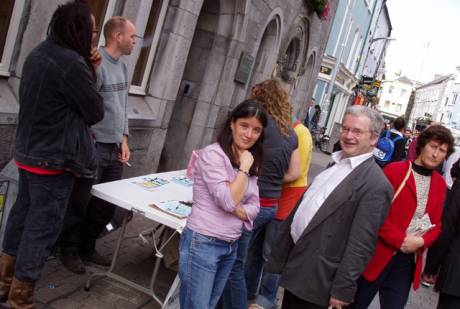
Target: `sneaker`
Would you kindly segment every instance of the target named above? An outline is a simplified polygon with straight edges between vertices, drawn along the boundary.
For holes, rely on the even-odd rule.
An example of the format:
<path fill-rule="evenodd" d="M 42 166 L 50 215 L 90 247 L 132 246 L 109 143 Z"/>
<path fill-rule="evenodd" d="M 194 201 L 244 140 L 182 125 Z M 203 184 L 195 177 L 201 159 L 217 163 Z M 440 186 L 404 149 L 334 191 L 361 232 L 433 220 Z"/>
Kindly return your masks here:
<path fill-rule="evenodd" d="M 80 257 L 84 260 L 84 261 L 89 262 L 103 266 L 110 266 L 111 264 L 111 259 L 107 257 L 101 255 L 96 251 L 93 253 L 89 254 L 85 254 Z"/>
<path fill-rule="evenodd" d="M 70 271 L 76 274 L 84 274 L 86 271 L 85 266 L 82 261 L 79 255 L 77 254 L 61 254 L 59 257 L 63 265 Z"/>

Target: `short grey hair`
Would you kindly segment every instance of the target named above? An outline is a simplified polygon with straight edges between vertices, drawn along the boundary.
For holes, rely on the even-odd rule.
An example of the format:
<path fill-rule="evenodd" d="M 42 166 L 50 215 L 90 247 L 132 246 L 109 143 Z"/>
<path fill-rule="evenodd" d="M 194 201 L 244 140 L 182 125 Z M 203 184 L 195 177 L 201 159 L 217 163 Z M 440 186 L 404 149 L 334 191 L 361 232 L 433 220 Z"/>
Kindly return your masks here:
<path fill-rule="evenodd" d="M 362 116 L 366 116 L 370 121 L 370 126 L 369 130 L 376 135 L 379 136 L 384 124 L 384 120 L 382 116 L 380 115 L 378 111 L 375 110 L 365 106 L 359 105 L 354 105 L 349 107 L 348 107 L 345 112 L 344 117 L 347 115 Z"/>

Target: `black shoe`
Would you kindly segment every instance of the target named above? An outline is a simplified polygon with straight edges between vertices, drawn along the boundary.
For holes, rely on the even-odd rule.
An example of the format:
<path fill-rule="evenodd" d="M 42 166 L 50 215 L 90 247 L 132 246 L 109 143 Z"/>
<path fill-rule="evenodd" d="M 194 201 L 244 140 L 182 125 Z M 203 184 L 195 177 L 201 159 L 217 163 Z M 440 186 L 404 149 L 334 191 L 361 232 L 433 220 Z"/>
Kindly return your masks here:
<path fill-rule="evenodd" d="M 85 266 L 82 261 L 79 255 L 77 254 L 61 254 L 59 258 L 64 266 L 70 271 L 76 274 L 84 274 L 86 271 Z"/>
<path fill-rule="evenodd" d="M 105 266 L 109 266 L 111 265 L 111 261 L 110 258 L 100 255 L 96 250 L 94 253 L 90 254 L 86 254 L 80 255 L 84 262 L 85 261 L 100 265 Z"/>

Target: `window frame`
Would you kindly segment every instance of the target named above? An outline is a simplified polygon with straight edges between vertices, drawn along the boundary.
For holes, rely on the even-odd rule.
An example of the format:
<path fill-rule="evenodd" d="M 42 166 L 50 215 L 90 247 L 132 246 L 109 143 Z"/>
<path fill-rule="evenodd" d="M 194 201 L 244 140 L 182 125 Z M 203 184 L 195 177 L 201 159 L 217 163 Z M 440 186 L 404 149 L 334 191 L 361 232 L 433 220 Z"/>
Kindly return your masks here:
<path fill-rule="evenodd" d="M 161 35 L 169 6 L 170 0 L 153 0 L 149 13 L 149 17 L 155 1 L 162 1 L 157 23 L 155 26 L 155 30 L 153 34 L 151 46 L 145 67 L 144 73 L 143 73 L 140 86 L 131 84 L 132 81 L 130 79 L 129 94 L 142 95 L 144 96 L 147 95 L 147 85 L 152 69 L 154 61 L 160 40 Z M 136 59 L 133 63 L 133 68 L 135 68 L 140 55 L 140 49 Z"/>
<path fill-rule="evenodd" d="M 25 0 L 14 0 L 14 4 L 11 17 L 10 22 L 8 26 L 2 58 L 0 60 L 0 76 L 4 76 L 8 77 L 11 75 L 10 70 L 11 62 L 14 50 L 15 45 L 18 35 L 20 22 L 22 18 L 22 13 L 24 10 L 25 4 Z"/>
<path fill-rule="evenodd" d="M 107 21 L 111 18 L 113 17 L 117 0 L 108 0 L 108 2 L 105 14 L 103 20 L 101 24 L 101 28 L 99 36 L 98 44 L 97 45 L 98 47 L 106 45 L 105 44 L 105 39 L 103 33 L 104 26 Z"/>

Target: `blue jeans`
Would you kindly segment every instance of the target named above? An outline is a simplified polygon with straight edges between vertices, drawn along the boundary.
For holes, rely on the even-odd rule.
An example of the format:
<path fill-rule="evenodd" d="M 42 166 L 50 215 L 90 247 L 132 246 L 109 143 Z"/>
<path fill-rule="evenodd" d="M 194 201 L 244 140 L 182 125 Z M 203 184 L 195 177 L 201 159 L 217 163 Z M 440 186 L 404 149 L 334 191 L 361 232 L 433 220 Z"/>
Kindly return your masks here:
<path fill-rule="evenodd" d="M 75 178 L 73 174 L 67 172 L 59 175 L 39 175 L 19 169 L 18 197 L 10 212 L 6 226 L 3 247 L 3 252 L 16 257 L 15 277 L 22 281 L 33 282 L 38 280 L 47 258 L 58 237 L 62 227 L 69 197 L 71 193 Z"/>
<path fill-rule="evenodd" d="M 266 228 L 276 214 L 276 207 L 261 207 L 259 213 L 254 222 L 252 232 L 244 230 L 241 237 L 238 242 L 238 253 L 222 297 L 222 307 L 225 309 L 235 308 L 236 309 L 247 309 L 247 304 L 248 294 L 255 296 L 257 292 L 262 267 L 265 262 L 262 256 Z"/>
<path fill-rule="evenodd" d="M 229 242 L 195 232 L 186 227 L 181 236 L 179 251 L 179 275 L 181 282 L 180 293 L 179 295 L 181 308 L 194 309 L 214 309 L 221 295 L 235 260 L 237 251 L 237 241 Z"/>
<path fill-rule="evenodd" d="M 276 309 L 276 297 L 279 285 L 281 275 L 273 273 L 268 272 L 263 268 L 260 286 L 259 294 L 256 296 L 255 303 L 260 305 L 267 309 Z M 264 262 L 266 262 L 270 256 L 271 251 L 272 247 L 276 240 L 279 228 L 282 223 L 283 222 L 274 218 L 268 225 L 266 229 L 264 246 L 263 255 Z"/>

